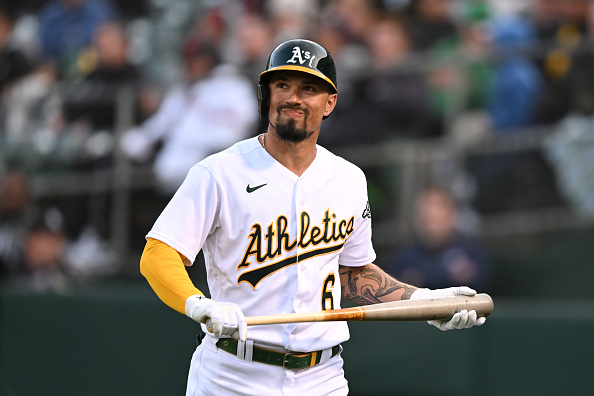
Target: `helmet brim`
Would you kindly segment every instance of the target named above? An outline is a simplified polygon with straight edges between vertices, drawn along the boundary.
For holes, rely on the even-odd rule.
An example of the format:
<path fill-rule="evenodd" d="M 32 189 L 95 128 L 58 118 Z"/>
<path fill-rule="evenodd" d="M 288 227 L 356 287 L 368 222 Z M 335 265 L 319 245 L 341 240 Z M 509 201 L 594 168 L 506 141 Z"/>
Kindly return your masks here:
<path fill-rule="evenodd" d="M 281 65 L 262 72 L 259 77 L 261 83 L 264 82 L 263 76 L 272 72 L 285 70 L 292 71 L 297 71 L 307 73 L 315 76 L 323 80 L 329 84 L 333 90 L 333 93 L 337 93 L 337 89 L 334 83 L 330 79 L 320 72 L 313 69 L 297 65 Z"/>

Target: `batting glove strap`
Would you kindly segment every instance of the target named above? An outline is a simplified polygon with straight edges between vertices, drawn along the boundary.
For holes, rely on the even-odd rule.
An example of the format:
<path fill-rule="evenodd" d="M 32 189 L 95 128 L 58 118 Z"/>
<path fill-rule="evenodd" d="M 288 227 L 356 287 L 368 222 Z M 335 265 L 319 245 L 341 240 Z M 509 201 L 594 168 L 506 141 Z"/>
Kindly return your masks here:
<path fill-rule="evenodd" d="M 420 288 L 413 292 L 410 297 L 410 300 L 429 299 L 431 294 L 431 290 L 426 288 Z"/>
<path fill-rule="evenodd" d="M 476 291 L 466 286 L 462 286 L 458 287 L 453 287 L 438 289 L 433 289 L 421 288 L 412 293 L 410 300 L 427 299 L 447 297 L 455 296 L 459 296 L 463 295 L 472 296 L 476 295 Z"/>

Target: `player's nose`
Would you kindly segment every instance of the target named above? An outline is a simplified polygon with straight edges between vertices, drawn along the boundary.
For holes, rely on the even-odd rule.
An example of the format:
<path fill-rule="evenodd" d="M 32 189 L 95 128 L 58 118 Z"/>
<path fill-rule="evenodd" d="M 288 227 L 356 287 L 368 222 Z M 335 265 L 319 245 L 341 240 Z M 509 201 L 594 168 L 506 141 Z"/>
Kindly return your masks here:
<path fill-rule="evenodd" d="M 288 93 L 287 99 L 287 103 L 292 104 L 297 104 L 302 102 L 302 98 L 301 98 L 299 89 L 295 88 L 291 88 Z"/>

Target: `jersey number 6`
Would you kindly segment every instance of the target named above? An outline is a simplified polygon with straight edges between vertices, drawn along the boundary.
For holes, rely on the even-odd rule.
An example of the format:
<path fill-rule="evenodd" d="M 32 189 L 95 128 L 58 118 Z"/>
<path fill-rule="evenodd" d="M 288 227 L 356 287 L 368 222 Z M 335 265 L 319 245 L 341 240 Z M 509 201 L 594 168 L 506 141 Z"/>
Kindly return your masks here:
<path fill-rule="evenodd" d="M 334 308 L 333 296 L 332 292 L 335 282 L 335 274 L 329 274 L 325 280 L 322 291 L 321 300 L 321 310 L 333 310 Z"/>

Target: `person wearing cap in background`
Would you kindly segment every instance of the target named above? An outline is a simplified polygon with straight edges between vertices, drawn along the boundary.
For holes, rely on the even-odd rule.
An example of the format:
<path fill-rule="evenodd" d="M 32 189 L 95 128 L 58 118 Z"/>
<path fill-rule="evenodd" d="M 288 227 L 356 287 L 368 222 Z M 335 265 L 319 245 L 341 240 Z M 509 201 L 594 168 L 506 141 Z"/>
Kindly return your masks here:
<path fill-rule="evenodd" d="M 121 144 L 124 151 L 132 160 L 142 163 L 154 160 L 153 169 L 160 188 L 167 194 L 173 193 L 181 184 L 190 168 L 196 163 L 209 155 L 250 136 L 257 119 L 255 111 L 257 105 L 251 82 L 237 71 L 232 65 L 222 62 L 217 48 L 201 37 L 192 36 L 185 42 L 183 54 L 187 81 L 170 89 L 165 95 L 156 113 L 139 126 L 132 129 L 123 136 Z"/>

